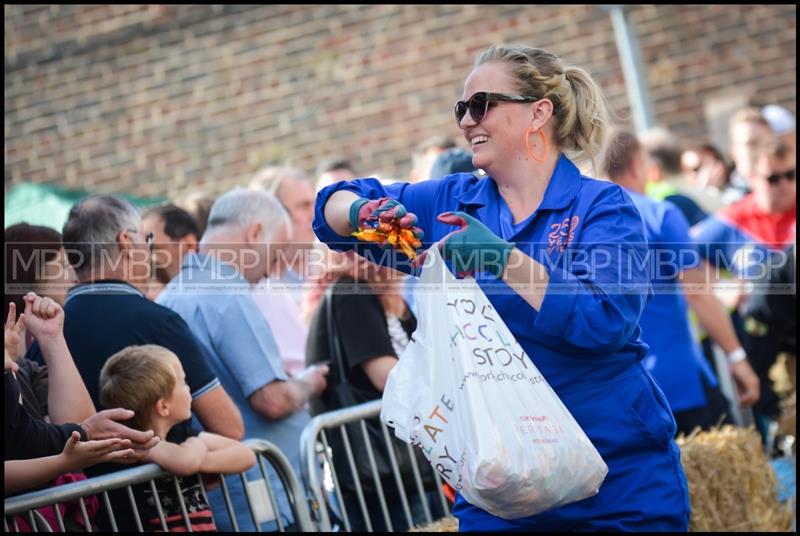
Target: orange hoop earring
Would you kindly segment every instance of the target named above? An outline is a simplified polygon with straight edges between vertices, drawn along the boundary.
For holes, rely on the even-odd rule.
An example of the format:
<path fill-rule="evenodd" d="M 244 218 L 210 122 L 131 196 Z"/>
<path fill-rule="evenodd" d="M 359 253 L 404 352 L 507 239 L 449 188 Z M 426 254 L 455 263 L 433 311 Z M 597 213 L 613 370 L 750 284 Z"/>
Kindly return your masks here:
<path fill-rule="evenodd" d="M 546 136 L 542 130 L 535 131 L 541 136 L 543 146 L 544 148 L 541 157 L 537 157 L 533 152 L 530 146 L 530 139 L 531 131 L 534 127 L 530 127 L 526 132 L 526 136 L 525 140 L 526 144 L 526 150 L 528 154 L 534 161 L 539 162 L 544 162 L 548 151 L 548 141 Z"/>

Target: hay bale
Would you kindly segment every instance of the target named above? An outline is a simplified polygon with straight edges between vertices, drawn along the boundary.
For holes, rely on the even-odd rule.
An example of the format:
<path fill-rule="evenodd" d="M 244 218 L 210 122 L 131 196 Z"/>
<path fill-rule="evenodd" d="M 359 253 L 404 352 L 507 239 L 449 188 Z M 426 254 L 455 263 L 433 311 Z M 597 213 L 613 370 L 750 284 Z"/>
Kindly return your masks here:
<path fill-rule="evenodd" d="M 421 527 L 410 529 L 409 532 L 458 532 L 458 523 L 457 519 L 451 516 L 447 516 L 430 524 Z"/>
<path fill-rule="evenodd" d="M 692 512 L 689 531 L 719 531 L 730 532 L 789 531 L 791 516 L 791 510 L 777 501 L 776 478 L 774 471 L 763 451 L 760 436 L 753 428 L 743 429 L 727 425 L 707 432 L 696 432 L 687 437 L 682 436 L 676 439 L 681 449 L 681 459 L 688 482 Z"/>

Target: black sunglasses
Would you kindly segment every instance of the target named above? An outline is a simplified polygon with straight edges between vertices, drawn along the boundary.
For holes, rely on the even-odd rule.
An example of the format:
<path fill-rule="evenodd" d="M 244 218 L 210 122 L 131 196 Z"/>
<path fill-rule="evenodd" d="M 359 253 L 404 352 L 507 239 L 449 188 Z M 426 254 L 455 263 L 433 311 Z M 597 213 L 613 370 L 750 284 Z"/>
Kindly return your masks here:
<path fill-rule="evenodd" d="M 520 102 L 534 102 L 540 100 L 540 97 L 488 92 L 476 92 L 466 101 L 458 101 L 454 107 L 456 119 L 459 125 L 468 110 L 471 117 L 475 123 L 480 123 L 489 109 L 490 103 L 497 101 Z"/>
<path fill-rule="evenodd" d="M 780 182 L 781 178 L 785 178 L 789 181 L 795 181 L 796 169 L 792 169 L 781 173 L 774 173 L 768 176 L 766 179 L 768 183 L 774 185 Z"/>

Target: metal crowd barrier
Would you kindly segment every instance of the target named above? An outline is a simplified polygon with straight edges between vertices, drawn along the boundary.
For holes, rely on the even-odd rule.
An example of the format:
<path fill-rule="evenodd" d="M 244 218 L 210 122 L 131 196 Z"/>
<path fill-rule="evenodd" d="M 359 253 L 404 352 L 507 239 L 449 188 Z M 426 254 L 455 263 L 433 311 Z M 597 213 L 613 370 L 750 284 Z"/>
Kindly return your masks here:
<path fill-rule="evenodd" d="M 92 524 L 87 512 L 85 498 L 102 494 L 102 502 L 107 511 L 112 532 L 119 532 L 108 491 L 125 489 L 139 533 L 143 532 L 142 523 L 134 496 L 132 486 L 149 482 L 151 490 L 156 498 L 155 505 L 158 512 L 162 530 L 167 531 L 167 524 L 154 480 L 172 476 L 186 530 L 192 532 L 186 506 L 180 490 L 177 478 L 164 471 L 155 464 L 148 464 L 68 484 L 4 499 L 4 528 L 6 532 L 20 532 L 17 515 L 22 516 L 35 531 L 65 531 L 65 524 L 58 505 L 78 500 L 84 527 L 91 531 Z M 278 512 L 274 491 L 271 487 L 264 464 L 265 457 L 281 479 L 298 530 L 305 532 L 315 531 L 305 500 L 305 494 L 287 459 L 275 445 L 267 441 L 258 439 L 248 439 L 243 442 L 257 454 L 257 464 L 266 483 L 268 499 L 274 512 Z M 37 509 L 53 505 L 58 527 L 52 527 Z M 233 518 L 234 513 L 223 476 L 218 475 L 229 515 Z M 240 473 L 251 514 L 255 511 L 253 499 L 247 491 L 247 480 L 245 474 Z M 198 475 L 190 478 L 197 478 L 203 495 L 208 499 L 202 477 Z M 277 515 L 278 530 L 282 532 L 286 529 Z M 122 505 L 116 504 L 117 512 Z"/>
<path fill-rule="evenodd" d="M 384 484 L 379 477 L 372 445 L 365 424 L 368 419 L 379 419 L 382 403 L 381 399 L 367 403 L 317 415 L 306 426 L 301 435 L 302 476 L 310 495 L 309 499 L 312 518 L 321 532 L 339 531 L 352 532 L 351 517 L 353 508 L 358 508 L 367 531 L 373 532 L 373 521 L 370 515 L 377 515 L 379 510 L 387 532 L 395 532 L 388 507 L 398 505 L 388 504 Z M 398 468 L 396 453 L 390 441 L 391 431 L 381 422 L 384 444 L 391 463 L 394 482 L 407 527 L 430 523 L 450 513 L 450 508 L 445 498 L 440 477 L 428 464 L 421 468 L 417 462 L 410 445 L 405 444 L 413 471 L 414 496 L 424 515 L 422 520 L 412 518 L 408 494 Z M 356 457 L 369 462 L 379 504 L 370 512 L 366 505 L 367 498 L 361 485 L 355 464 Z M 328 433 L 334 433 L 336 428 L 348 462 L 346 468 L 334 466 Z M 358 504 L 344 504 L 340 476 L 347 470 L 355 485 Z M 348 424 L 357 425 L 367 451 L 353 453 L 351 437 L 346 428 Z M 435 489 L 424 489 L 421 470 L 430 471 L 435 482 Z M 329 486 L 325 486 L 321 474 L 329 471 Z M 332 522 L 331 509 L 338 510 L 335 517 L 337 528 Z M 431 514 L 439 510 L 438 518 Z"/>

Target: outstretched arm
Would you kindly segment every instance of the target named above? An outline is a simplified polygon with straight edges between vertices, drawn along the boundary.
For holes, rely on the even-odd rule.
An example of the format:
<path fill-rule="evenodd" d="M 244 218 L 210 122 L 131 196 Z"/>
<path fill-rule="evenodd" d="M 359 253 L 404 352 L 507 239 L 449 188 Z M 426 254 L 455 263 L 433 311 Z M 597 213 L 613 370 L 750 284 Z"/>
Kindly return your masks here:
<path fill-rule="evenodd" d="M 206 455 L 200 467 L 200 472 L 217 474 L 222 473 L 226 474 L 243 472 L 251 468 L 256 462 L 256 457 L 253 451 L 242 443 L 217 434 L 201 432 L 199 437 L 205 444 L 208 450 Z"/>
<path fill-rule="evenodd" d="M 353 249 L 368 260 L 408 273 L 414 269 L 408 262 L 409 255 L 402 246 L 397 250 L 384 248 L 374 241 L 362 242 L 351 235 L 362 228 L 370 229 L 364 223 L 396 223 L 398 228 L 414 234 L 415 240 L 404 234 L 404 240 L 411 242 L 422 241 L 424 233 L 428 233 L 433 223 L 434 201 L 441 196 L 443 181 L 426 181 L 416 184 L 402 182 L 386 185 L 374 178 L 367 178 L 332 185 L 320 191 L 317 198 L 313 228 L 320 241 L 337 251 L 347 251 Z M 413 245 L 411 249 L 418 249 L 420 245 Z M 393 241 L 386 241 L 397 247 Z"/>
<path fill-rule="evenodd" d="M 168 472 L 178 476 L 189 476 L 198 473 L 208 450 L 205 443 L 198 437 L 191 437 L 179 445 L 168 441 L 161 441 L 150 450 L 144 461 L 155 463 Z"/>
<path fill-rule="evenodd" d="M 461 227 L 440 240 L 443 257 L 451 261 L 457 274 L 465 274 L 480 271 L 485 271 L 501 279 L 537 311 L 541 308 L 549 277 L 544 266 L 516 247 L 514 243 L 508 242 L 497 236 L 479 220 L 463 212 L 446 212 L 436 217 L 440 222 L 450 225 L 457 225 Z M 423 256 L 416 262 L 421 264 Z"/>
<path fill-rule="evenodd" d="M 480 221 L 463 212 L 450 212 L 439 215 L 439 222 L 462 226 L 441 240 L 443 258 L 451 261 L 456 272 L 484 271 L 500 278 L 538 312 L 534 327 L 553 343 L 579 351 L 602 352 L 616 351 L 628 341 L 638 326 L 647 296 L 651 291 L 649 274 L 639 261 L 647 258 L 647 244 L 640 216 L 631 202 L 618 187 L 603 191 L 583 221 L 575 220 L 575 240 L 563 250 L 552 248 L 541 254 L 541 262 L 513 244 L 497 236 Z"/>
<path fill-rule="evenodd" d="M 80 434 L 76 431 L 71 434 L 61 454 L 40 458 L 5 461 L 4 466 L 5 475 L 4 488 L 6 492 L 11 492 L 29 488 L 45 483 L 62 474 L 79 470 L 98 463 L 119 461 L 133 454 L 132 449 L 128 448 L 130 441 L 121 439 L 111 439 L 94 441 L 80 442 Z"/>
<path fill-rule="evenodd" d="M 341 236 L 346 237 L 357 230 L 352 227 L 349 218 L 349 211 L 352 203 L 359 199 L 359 196 L 350 191 L 344 190 L 339 190 L 332 194 L 325 205 L 324 210 L 325 219 L 332 230 Z"/>

